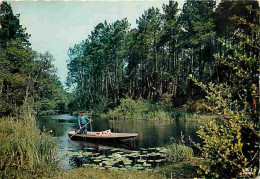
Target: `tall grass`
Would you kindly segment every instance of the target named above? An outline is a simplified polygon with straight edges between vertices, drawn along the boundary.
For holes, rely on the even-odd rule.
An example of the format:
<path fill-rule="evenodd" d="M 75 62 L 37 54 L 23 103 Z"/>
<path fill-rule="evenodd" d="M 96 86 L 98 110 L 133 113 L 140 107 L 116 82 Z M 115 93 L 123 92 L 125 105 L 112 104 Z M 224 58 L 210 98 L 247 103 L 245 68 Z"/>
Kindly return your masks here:
<path fill-rule="evenodd" d="M 191 159 L 194 155 L 192 148 L 184 145 L 182 144 L 180 144 L 173 142 L 166 147 L 167 148 L 167 152 L 169 156 L 170 161 L 177 162 L 186 161 Z"/>
<path fill-rule="evenodd" d="M 43 176 L 46 176 L 47 173 L 53 173 L 53 171 L 57 169 L 57 162 L 55 161 L 55 157 L 57 149 L 57 142 L 48 134 L 40 131 L 36 125 L 36 121 L 29 111 L 29 112 L 19 116 L 15 117 L 5 117 L 0 119 L 0 176 L 3 178 L 35 178 Z"/>

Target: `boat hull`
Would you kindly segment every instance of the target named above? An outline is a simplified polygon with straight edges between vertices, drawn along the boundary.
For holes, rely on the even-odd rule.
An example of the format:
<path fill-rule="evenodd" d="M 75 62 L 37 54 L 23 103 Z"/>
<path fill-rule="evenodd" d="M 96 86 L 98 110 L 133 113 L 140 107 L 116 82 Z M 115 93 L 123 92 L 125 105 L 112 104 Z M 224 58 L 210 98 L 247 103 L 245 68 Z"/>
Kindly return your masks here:
<path fill-rule="evenodd" d="M 72 140 L 76 140 L 93 141 L 104 141 L 115 142 L 127 139 L 134 138 L 138 136 L 138 134 L 134 133 L 111 133 L 111 135 L 105 135 L 101 136 L 97 134 L 99 132 L 87 132 L 87 135 L 77 134 L 75 134 L 75 131 L 70 131 L 69 133 L 68 131 L 68 136 L 71 137 Z"/>

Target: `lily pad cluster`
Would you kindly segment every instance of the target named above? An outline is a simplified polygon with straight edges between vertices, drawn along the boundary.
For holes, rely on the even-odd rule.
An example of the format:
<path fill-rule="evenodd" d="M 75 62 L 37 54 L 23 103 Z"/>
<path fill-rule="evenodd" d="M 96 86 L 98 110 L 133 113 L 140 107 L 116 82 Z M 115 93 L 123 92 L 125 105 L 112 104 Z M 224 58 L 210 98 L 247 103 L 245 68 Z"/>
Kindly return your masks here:
<path fill-rule="evenodd" d="M 121 171 L 128 170 L 143 170 L 154 171 L 156 167 L 164 164 L 167 160 L 167 152 L 166 148 L 160 147 L 156 148 L 150 148 L 146 149 L 142 147 L 140 151 L 122 151 L 119 149 L 114 149 L 104 152 L 105 151 L 100 152 L 96 152 L 95 149 L 89 148 L 87 152 L 70 152 L 66 154 L 72 158 L 77 162 L 75 163 L 80 163 L 80 166 L 89 166 L 95 168 L 113 170 L 123 170 Z"/>

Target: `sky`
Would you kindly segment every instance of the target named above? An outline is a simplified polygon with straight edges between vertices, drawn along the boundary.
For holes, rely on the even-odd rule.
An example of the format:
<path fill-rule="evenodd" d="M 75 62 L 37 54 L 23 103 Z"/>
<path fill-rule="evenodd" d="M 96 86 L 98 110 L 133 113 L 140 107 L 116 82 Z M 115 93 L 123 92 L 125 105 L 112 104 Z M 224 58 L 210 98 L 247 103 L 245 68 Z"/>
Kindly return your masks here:
<path fill-rule="evenodd" d="M 168 4 L 168 0 L 146 1 L 148 0 L 138 1 L 129 0 L 121 1 L 69 1 L 57 1 L 45 0 L 43 1 L 8 1 L 11 5 L 15 14 L 20 14 L 20 22 L 23 27 L 26 27 L 26 31 L 31 35 L 30 40 L 33 50 L 43 53 L 49 51 L 54 57 L 54 65 L 57 69 L 57 74 L 62 82 L 65 82 L 68 70 L 67 69 L 67 62 L 68 58 L 67 53 L 68 49 L 83 40 L 85 40 L 96 25 L 106 20 L 110 23 L 123 18 L 127 18 L 130 23 L 132 28 L 136 27 L 136 21 L 142 14 L 146 10 L 150 7 L 157 7 L 162 11 L 162 4 Z M 184 0 L 179 0 L 180 8 L 184 4 Z"/>

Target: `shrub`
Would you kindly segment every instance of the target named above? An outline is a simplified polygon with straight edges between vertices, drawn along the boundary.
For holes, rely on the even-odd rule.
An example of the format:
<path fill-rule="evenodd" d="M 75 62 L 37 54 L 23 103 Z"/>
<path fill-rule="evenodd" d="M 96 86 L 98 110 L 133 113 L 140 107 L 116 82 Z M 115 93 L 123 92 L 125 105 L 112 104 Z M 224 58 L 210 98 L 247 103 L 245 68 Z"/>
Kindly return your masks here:
<path fill-rule="evenodd" d="M 259 102 L 255 102 L 259 97 L 259 73 L 260 69 L 259 52 L 259 43 L 244 34 L 239 33 L 235 36 L 240 43 L 223 42 L 229 53 L 222 56 L 216 56 L 217 60 L 219 60 L 222 67 L 227 68 L 225 76 L 229 76 L 221 83 L 215 84 L 211 82 L 207 85 L 202 84 L 194 79 L 195 83 L 204 89 L 207 94 L 207 98 L 211 104 L 208 109 L 216 114 L 222 116 L 220 119 L 211 121 L 211 122 L 201 128 L 198 132 L 199 136 L 203 139 L 202 154 L 206 162 L 200 165 L 200 173 L 207 177 L 225 178 L 255 177 L 259 172 L 259 110 Z M 244 18 L 234 17 L 240 23 L 244 25 L 248 25 L 250 31 L 259 37 L 260 33 L 259 25 L 250 24 Z M 248 46 L 253 47 L 246 50 L 243 48 Z"/>
<path fill-rule="evenodd" d="M 157 103 L 152 103 L 151 101 L 147 100 L 140 99 L 136 100 L 136 101 L 130 98 L 123 98 L 125 99 L 121 99 L 121 103 L 120 106 L 119 106 L 114 109 L 109 111 L 105 117 L 120 119 L 132 118 L 133 119 L 139 119 L 158 120 L 173 120 L 172 116 L 171 109 L 168 105 Z"/>
<path fill-rule="evenodd" d="M 121 105 L 112 110 L 109 110 L 108 114 L 106 116 L 108 117 L 120 119 L 128 118 L 144 118 L 147 116 L 148 112 L 148 107 L 147 103 L 146 103 L 140 99 L 139 99 L 136 101 L 130 98 L 123 98 L 125 99 L 121 99 L 120 104 Z"/>
<path fill-rule="evenodd" d="M 184 106 L 184 110 L 185 109 L 187 113 L 193 113 L 191 114 L 196 113 L 204 114 L 208 111 L 207 108 L 207 102 L 206 104 L 205 100 L 190 100 L 192 101 L 188 101 Z"/>

